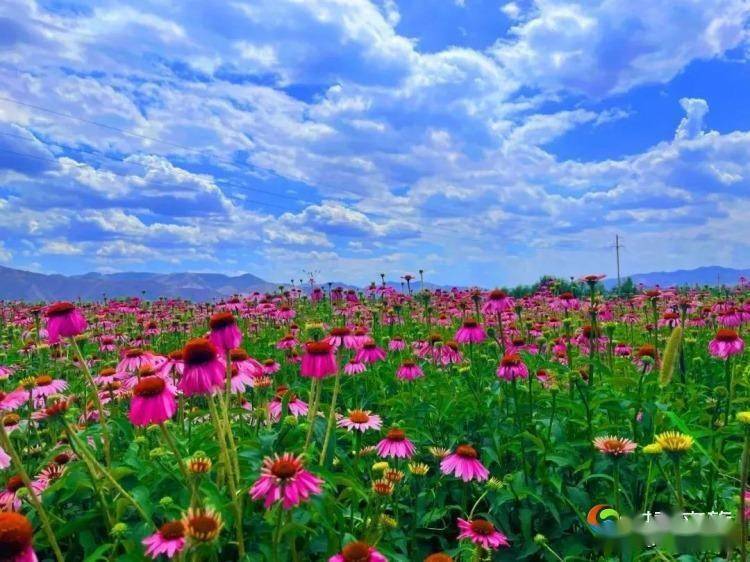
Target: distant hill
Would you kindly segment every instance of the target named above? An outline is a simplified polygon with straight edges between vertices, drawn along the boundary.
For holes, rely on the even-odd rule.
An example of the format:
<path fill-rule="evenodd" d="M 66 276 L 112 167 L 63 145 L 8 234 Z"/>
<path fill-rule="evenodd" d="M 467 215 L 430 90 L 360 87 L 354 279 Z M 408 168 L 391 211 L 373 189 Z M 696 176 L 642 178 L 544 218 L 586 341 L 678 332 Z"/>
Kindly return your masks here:
<path fill-rule="evenodd" d="M 209 273 L 173 273 L 165 274 L 138 272 L 130 272 L 107 274 L 96 273 L 68 276 L 56 274 L 43 274 L 0 266 L 0 299 L 34 301 L 75 300 L 100 300 L 105 293 L 108 298 L 117 298 L 143 295 L 148 299 L 163 297 L 205 301 L 224 298 L 236 294 L 276 291 L 280 284 L 264 280 L 252 274 L 233 276 Z M 741 276 L 750 278 L 750 269 L 738 269 L 710 266 L 689 270 L 624 275 L 623 280 L 630 276 L 635 284 L 642 283 L 647 286 L 698 285 L 737 284 Z M 451 286 L 424 282 L 424 288 L 432 290 L 439 288 L 449 290 Z M 332 287 L 359 288 L 346 283 L 332 282 Z M 605 285 L 610 288 L 616 285 L 616 278 L 606 278 Z M 412 281 L 411 286 L 414 293 L 420 289 L 419 279 Z M 401 283 L 392 281 L 386 283 L 398 291 L 402 288 Z"/>
<path fill-rule="evenodd" d="M 101 299 L 104 293 L 109 298 L 116 298 L 142 295 L 151 299 L 162 297 L 174 298 L 178 297 L 193 300 L 210 300 L 229 296 L 240 293 L 265 292 L 274 290 L 279 286 L 250 274 L 235 276 L 206 273 L 178 273 L 164 274 L 133 272 L 108 274 L 92 273 L 71 276 L 42 274 L 4 267 L 0 267 L 0 298 L 32 301 L 75 300 L 79 298 L 86 300 Z"/>
<path fill-rule="evenodd" d="M 740 276 L 750 279 L 750 269 L 738 269 L 715 266 L 707 266 L 689 270 L 681 270 L 662 272 L 641 273 L 621 276 L 624 281 L 629 276 L 636 285 L 641 284 L 651 287 L 657 285 L 664 287 L 675 285 L 682 286 L 701 286 L 734 285 L 738 284 Z M 607 278 L 604 285 L 610 288 L 616 286 L 616 278 Z"/>

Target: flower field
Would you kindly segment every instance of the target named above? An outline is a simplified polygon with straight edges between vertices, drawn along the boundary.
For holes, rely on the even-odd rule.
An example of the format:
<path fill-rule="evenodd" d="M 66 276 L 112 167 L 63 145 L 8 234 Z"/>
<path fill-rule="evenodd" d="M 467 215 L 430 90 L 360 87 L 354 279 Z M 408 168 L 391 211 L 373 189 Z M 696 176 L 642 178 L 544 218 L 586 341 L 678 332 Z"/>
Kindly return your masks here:
<path fill-rule="evenodd" d="M 745 285 L 724 289 L 641 289 L 625 297 L 606 292 L 596 275 L 575 282 L 545 281 L 526 294 L 492 290 L 422 291 L 408 283 L 403 292 L 378 284 L 362 292 L 312 285 L 206 303 L 130 299 L 91 303 L 1 303 L 0 560 L 140 561 L 149 559 L 365 562 L 369 561 L 600 560 L 618 554 L 606 551 L 590 512 L 599 504 L 624 517 L 657 512 L 727 512 L 733 517 L 733 551 L 704 554 L 746 559 L 744 494 L 750 437 L 749 368 L 743 340 L 750 317 L 750 288 Z M 641 555 L 644 560 L 672 560 L 677 555 L 656 547 Z"/>

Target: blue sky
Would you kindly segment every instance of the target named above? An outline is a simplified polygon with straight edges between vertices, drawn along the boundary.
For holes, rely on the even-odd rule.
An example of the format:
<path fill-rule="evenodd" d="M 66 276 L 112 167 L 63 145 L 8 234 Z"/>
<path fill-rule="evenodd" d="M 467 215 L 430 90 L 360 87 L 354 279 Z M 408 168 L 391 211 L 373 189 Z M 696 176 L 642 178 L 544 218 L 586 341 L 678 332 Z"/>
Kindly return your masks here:
<path fill-rule="evenodd" d="M 624 273 L 718 265 L 750 266 L 750 121 L 749 6 L 745 0 L 578 0 L 264 0 L 219 2 L 160 0 L 138 2 L 7 0 L 0 5 L 0 264 L 44 272 L 183 271 L 249 272 L 277 282 L 319 270 L 319 279 L 364 283 L 385 272 L 392 278 L 424 268 L 428 280 L 449 284 L 512 284 L 532 281 L 542 274 L 614 273 L 614 235 L 622 236 Z"/>

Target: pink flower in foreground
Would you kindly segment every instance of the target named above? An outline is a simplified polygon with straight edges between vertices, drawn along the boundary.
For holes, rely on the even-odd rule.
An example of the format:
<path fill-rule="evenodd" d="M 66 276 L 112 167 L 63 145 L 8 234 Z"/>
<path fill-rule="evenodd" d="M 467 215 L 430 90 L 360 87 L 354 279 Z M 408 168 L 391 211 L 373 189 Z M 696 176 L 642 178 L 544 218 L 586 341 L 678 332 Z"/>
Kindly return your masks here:
<path fill-rule="evenodd" d="M 528 376 L 528 371 L 520 356 L 515 353 L 506 353 L 503 357 L 497 370 L 497 375 L 498 377 L 508 381 L 512 381 L 521 378 L 526 379 Z"/>
<path fill-rule="evenodd" d="M 172 391 L 164 380 L 155 374 L 144 378 L 134 387 L 130 406 L 129 419 L 135 426 L 146 426 L 152 424 L 160 424 L 173 417 L 177 410 L 177 404 Z"/>
<path fill-rule="evenodd" d="M 38 559 L 32 545 L 33 535 L 33 527 L 27 518 L 23 515 L 19 513 L 7 512 L 0 512 L 0 555 L 3 561 L 12 562 L 37 562 Z"/>
<path fill-rule="evenodd" d="M 281 456 L 266 457 L 263 462 L 259 479 L 255 482 L 249 492 L 254 501 L 264 498 L 264 508 L 269 508 L 273 503 L 281 501 L 284 509 L 290 509 L 303 501 L 307 501 L 311 495 L 320 494 L 321 490 L 322 480 L 305 470 L 300 457 L 296 457 L 290 453 L 285 453 Z"/>
<path fill-rule="evenodd" d="M 366 367 L 364 363 L 352 359 L 346 363 L 343 369 L 345 374 L 350 375 L 360 374 L 366 371 Z"/>
<path fill-rule="evenodd" d="M 162 525 L 157 532 L 143 539 L 142 543 L 146 548 L 146 554 L 154 559 L 158 558 L 162 553 L 169 558 L 173 558 L 178 553 L 182 551 L 185 547 L 186 542 L 184 525 L 182 521 L 177 520 L 168 522 Z"/>
<path fill-rule="evenodd" d="M 486 334 L 483 327 L 474 319 L 468 319 L 463 322 L 461 329 L 460 327 L 455 335 L 455 340 L 459 343 L 482 343 L 486 338 Z"/>
<path fill-rule="evenodd" d="M 208 339 L 220 350 L 225 353 L 235 348 L 239 347 L 242 341 L 242 334 L 237 325 L 234 317 L 231 312 L 220 312 L 212 315 L 209 322 L 210 332 Z"/>
<path fill-rule="evenodd" d="M 178 387 L 186 397 L 198 394 L 211 394 L 217 389 L 222 387 L 226 375 L 224 363 L 220 360 L 217 354 L 217 348 L 208 339 L 198 338 L 189 341 L 183 349 L 183 357 L 184 365 L 183 374 Z"/>
<path fill-rule="evenodd" d="M 409 458 L 413 455 L 416 449 L 412 442 L 406 438 L 404 431 L 397 428 L 390 429 L 385 438 L 378 443 L 376 447 L 377 454 L 382 457 Z"/>
<path fill-rule="evenodd" d="M 385 351 L 377 346 L 374 340 L 368 339 L 357 352 L 355 356 L 355 359 L 364 363 L 374 363 L 380 361 L 385 360 L 387 355 Z"/>
<path fill-rule="evenodd" d="M 464 444 L 457 447 L 455 452 L 450 454 L 443 458 L 440 467 L 443 474 L 452 474 L 466 482 L 473 480 L 484 481 L 489 477 L 489 472 L 478 459 L 478 454 L 474 447 Z"/>
<path fill-rule="evenodd" d="M 47 307 L 45 311 L 47 335 L 48 343 L 57 343 L 61 337 L 66 338 L 77 336 L 85 331 L 87 327 L 87 322 L 82 312 L 71 303 L 67 302 L 57 302 Z"/>
<path fill-rule="evenodd" d="M 373 547 L 364 542 L 358 541 L 347 543 L 340 553 L 330 557 L 328 562 L 387 562 L 387 558 L 381 554 Z"/>
<path fill-rule="evenodd" d="M 349 410 L 347 416 L 342 416 L 337 423 L 338 427 L 347 429 L 349 431 L 353 431 L 355 430 L 363 433 L 368 430 L 379 430 L 381 427 L 381 420 L 380 416 L 372 414 L 370 411 L 360 410 Z"/>
<path fill-rule="evenodd" d="M 305 343 L 305 353 L 302 358 L 300 376 L 320 379 L 335 374 L 337 370 L 337 368 L 333 345 L 324 341 L 313 341 Z"/>
<path fill-rule="evenodd" d="M 618 456 L 629 454 L 635 451 L 638 444 L 627 438 L 614 436 L 602 436 L 594 439 L 593 444 L 600 452 L 606 455 L 617 457 Z"/>
<path fill-rule="evenodd" d="M 423 371 L 420 366 L 410 359 L 405 359 L 402 363 L 397 370 L 396 373 L 397 378 L 410 381 L 423 376 L 424 375 Z"/>
<path fill-rule="evenodd" d="M 488 521 L 483 519 L 474 519 L 469 521 L 459 518 L 458 525 L 460 532 L 458 539 L 467 539 L 487 550 L 494 549 L 501 547 L 509 547 L 510 543 L 505 535 L 499 531 L 495 529 L 494 525 Z"/>
<path fill-rule="evenodd" d="M 712 356 L 723 359 L 727 359 L 734 355 L 741 354 L 744 349 L 744 341 L 733 329 L 719 329 L 714 339 L 709 342 L 708 348 Z"/>

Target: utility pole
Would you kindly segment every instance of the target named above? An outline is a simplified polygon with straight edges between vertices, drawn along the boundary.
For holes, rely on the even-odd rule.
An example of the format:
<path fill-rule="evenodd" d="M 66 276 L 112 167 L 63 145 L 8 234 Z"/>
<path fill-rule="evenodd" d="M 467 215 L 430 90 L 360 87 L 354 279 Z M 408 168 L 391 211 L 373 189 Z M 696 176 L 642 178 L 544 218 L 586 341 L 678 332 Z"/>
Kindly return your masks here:
<path fill-rule="evenodd" d="M 620 250 L 621 246 L 619 242 L 619 236 L 620 235 L 616 234 L 616 240 L 615 244 L 616 254 L 617 276 L 617 284 L 618 296 L 621 291 L 621 285 L 620 262 Z"/>

